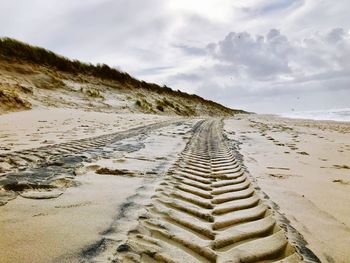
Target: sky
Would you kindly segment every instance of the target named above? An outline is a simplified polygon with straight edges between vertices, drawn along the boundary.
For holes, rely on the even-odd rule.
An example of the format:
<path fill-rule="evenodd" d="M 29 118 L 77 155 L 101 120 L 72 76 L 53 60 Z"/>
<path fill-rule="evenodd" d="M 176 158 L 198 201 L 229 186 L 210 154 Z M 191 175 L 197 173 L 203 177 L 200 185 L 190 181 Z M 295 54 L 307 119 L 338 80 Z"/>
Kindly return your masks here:
<path fill-rule="evenodd" d="M 350 108 L 350 0 L 327 1 L 321 0 L 109 0 L 86 0 L 82 1 L 62 0 L 0 0 L 0 36 L 14 38 L 35 45 L 44 47 L 67 57 L 93 63 L 104 63 L 129 73 L 137 78 L 167 86 L 204 97 L 218 102 L 230 107 L 261 113 L 281 113 L 294 111 Z"/>

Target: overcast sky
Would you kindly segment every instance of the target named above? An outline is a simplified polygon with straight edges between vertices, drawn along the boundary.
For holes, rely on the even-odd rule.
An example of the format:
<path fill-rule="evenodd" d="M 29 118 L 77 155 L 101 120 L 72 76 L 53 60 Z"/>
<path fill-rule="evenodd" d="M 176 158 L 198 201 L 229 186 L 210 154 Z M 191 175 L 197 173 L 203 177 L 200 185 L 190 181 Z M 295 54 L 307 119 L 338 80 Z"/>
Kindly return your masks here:
<path fill-rule="evenodd" d="M 327 1 L 319 0 L 141 0 L 6 0 L 0 0 L 0 36 L 7 36 L 47 48 L 67 57 L 93 63 L 101 62 L 128 72 L 135 77 L 192 93 L 217 101 L 227 106 L 265 113 L 276 113 L 303 110 L 312 110 L 350 107 L 350 0 Z"/>

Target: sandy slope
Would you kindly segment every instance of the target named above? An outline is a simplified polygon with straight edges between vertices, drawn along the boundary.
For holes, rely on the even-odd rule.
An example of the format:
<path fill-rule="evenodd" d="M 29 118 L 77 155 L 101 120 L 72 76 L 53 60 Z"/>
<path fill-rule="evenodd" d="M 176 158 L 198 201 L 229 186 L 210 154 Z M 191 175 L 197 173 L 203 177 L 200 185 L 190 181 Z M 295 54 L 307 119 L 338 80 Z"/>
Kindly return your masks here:
<path fill-rule="evenodd" d="M 85 74 L 74 74 L 58 71 L 49 66 L 31 64 L 27 62 L 7 61 L 0 57 L 0 114 L 15 111 L 42 108 L 64 108 L 77 109 L 97 112 L 122 113 L 147 113 L 163 115 L 196 116 L 208 115 L 223 116 L 230 116 L 234 113 L 243 111 L 229 109 L 219 104 L 209 101 L 197 96 L 187 94 L 144 82 L 138 81 L 131 83 L 108 79 L 104 79 Z"/>
<path fill-rule="evenodd" d="M 350 206 L 350 145 L 350 124 L 346 123 L 284 119 L 271 116 L 264 116 L 254 115 L 242 116 L 225 121 L 225 129 L 229 133 L 229 138 L 239 141 L 245 164 L 251 173 L 257 180 L 258 184 L 280 208 L 281 212 L 285 214 L 295 228 L 301 232 L 309 243 L 312 250 L 320 257 L 323 262 L 348 262 L 350 255 Z"/>

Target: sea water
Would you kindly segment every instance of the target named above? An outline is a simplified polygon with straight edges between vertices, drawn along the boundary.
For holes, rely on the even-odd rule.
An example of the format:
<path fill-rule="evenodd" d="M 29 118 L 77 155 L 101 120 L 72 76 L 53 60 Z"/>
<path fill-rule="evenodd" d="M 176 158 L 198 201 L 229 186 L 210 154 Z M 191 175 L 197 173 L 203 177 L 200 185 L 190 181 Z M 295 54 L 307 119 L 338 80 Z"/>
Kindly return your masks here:
<path fill-rule="evenodd" d="M 279 115 L 281 116 L 291 118 L 305 119 L 320 120 L 326 120 L 341 121 L 350 122 L 350 108 L 343 108 L 341 109 L 335 109 L 308 111 L 295 111 L 287 113 L 283 113 Z"/>

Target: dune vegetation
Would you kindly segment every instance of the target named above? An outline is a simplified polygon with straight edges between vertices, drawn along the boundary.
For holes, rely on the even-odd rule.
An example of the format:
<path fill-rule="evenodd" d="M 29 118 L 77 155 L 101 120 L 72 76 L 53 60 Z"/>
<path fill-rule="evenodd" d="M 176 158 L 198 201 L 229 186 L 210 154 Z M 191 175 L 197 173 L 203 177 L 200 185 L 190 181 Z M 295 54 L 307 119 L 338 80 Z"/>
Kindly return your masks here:
<path fill-rule="evenodd" d="M 57 54 L 44 48 L 33 46 L 11 38 L 0 38 L 0 60 L 20 63 L 24 62 L 41 66 L 46 67 L 52 70 L 77 75 L 84 75 L 99 78 L 103 80 L 109 80 L 114 81 L 123 86 L 155 92 L 162 96 L 174 96 L 178 98 L 184 98 L 198 104 L 214 108 L 220 112 L 227 114 L 240 113 L 244 111 L 231 109 L 220 104 L 203 98 L 194 94 L 189 94 L 178 90 L 176 91 L 165 85 L 161 86 L 160 85 L 139 80 L 131 76 L 127 73 L 114 68 L 112 68 L 105 64 L 100 64 L 94 65 L 90 63 L 85 63 L 77 60 L 73 60 Z M 165 108 L 172 108 L 174 112 L 180 115 L 191 115 L 191 110 L 181 111 L 180 106 L 184 107 L 187 105 L 175 105 L 165 98 L 156 102 L 155 106 L 156 110 L 152 109 L 152 112 L 163 112 Z M 141 107 L 151 109 L 151 107 L 140 101 L 137 105 Z M 91 93 L 90 96 L 96 95 L 95 93 Z"/>

